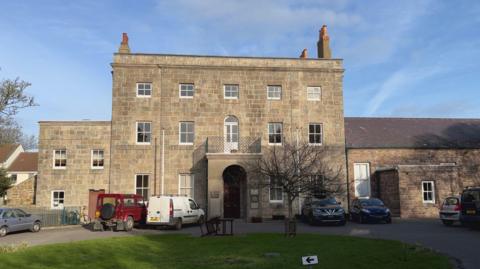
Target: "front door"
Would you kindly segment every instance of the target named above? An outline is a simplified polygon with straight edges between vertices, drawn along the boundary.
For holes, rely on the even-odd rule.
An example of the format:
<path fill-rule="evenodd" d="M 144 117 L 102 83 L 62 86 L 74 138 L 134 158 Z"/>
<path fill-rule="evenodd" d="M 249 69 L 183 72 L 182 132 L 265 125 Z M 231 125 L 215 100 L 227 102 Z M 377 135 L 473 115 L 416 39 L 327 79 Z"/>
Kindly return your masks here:
<path fill-rule="evenodd" d="M 105 193 L 105 190 L 96 190 L 90 189 L 89 192 L 89 200 L 88 211 L 88 215 L 91 220 L 93 220 L 95 219 L 95 215 L 97 202 L 97 198 L 99 194 L 104 193 Z"/>
<path fill-rule="evenodd" d="M 232 175 L 225 175 L 224 178 L 224 218 L 240 218 L 240 185 L 239 178 Z"/>
<path fill-rule="evenodd" d="M 238 143 L 239 137 L 238 122 L 236 118 L 231 116 L 225 120 L 224 129 L 224 152 L 226 153 L 230 153 L 232 149 L 233 150 L 238 150 Z"/>

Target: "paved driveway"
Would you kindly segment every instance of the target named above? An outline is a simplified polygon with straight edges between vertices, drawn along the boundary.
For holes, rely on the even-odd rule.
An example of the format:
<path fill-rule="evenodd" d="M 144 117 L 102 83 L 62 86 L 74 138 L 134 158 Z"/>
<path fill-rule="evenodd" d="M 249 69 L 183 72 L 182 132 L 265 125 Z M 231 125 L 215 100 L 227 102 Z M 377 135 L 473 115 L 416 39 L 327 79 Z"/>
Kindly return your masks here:
<path fill-rule="evenodd" d="M 310 226 L 302 223 L 298 223 L 298 233 L 314 233 L 344 235 L 348 235 L 375 238 L 399 240 L 410 243 L 422 245 L 442 252 L 461 260 L 466 268 L 471 269 L 480 268 L 480 230 L 475 230 L 459 227 L 446 227 L 436 220 L 403 220 L 397 219 L 392 225 L 382 224 L 366 224 L 348 223 L 344 227 L 328 226 Z M 185 227 L 181 231 L 146 229 L 136 229 L 131 232 L 92 232 L 81 227 L 68 228 L 49 230 L 43 230 L 37 234 L 28 232 L 11 234 L 0 239 L 0 245 L 25 242 L 30 245 L 38 245 L 118 236 L 130 236 L 146 234 L 160 234 L 185 233 L 199 236 L 200 232 L 198 226 Z M 283 222 L 268 222 L 257 224 L 235 221 L 235 233 L 239 234 L 261 232 L 283 232 Z"/>

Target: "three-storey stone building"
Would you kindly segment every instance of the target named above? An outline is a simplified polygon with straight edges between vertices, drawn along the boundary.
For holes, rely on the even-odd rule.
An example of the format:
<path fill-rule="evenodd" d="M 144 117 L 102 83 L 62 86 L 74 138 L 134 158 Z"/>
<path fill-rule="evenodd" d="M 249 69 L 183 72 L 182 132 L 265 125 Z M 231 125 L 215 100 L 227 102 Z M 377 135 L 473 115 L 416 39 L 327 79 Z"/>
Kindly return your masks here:
<path fill-rule="evenodd" d="M 152 195 L 169 194 L 191 195 L 203 207 L 208 209 L 209 216 L 248 217 L 270 217 L 277 214 L 284 214 L 285 209 L 283 193 L 270 189 L 252 189 L 248 182 L 254 179 L 245 171 L 244 163 L 259 157 L 266 147 L 279 146 L 286 140 L 302 139 L 321 146 L 335 146 L 330 155 L 333 166 L 345 167 L 345 145 L 342 84 L 343 76 L 342 60 L 330 58 L 326 28 L 321 28 L 319 44 L 318 58 L 283 58 L 170 55 L 131 53 L 125 34 L 119 52 L 113 57 L 112 120 L 103 122 L 84 121 L 72 122 L 40 122 L 39 155 L 38 205 L 53 207 L 88 205 L 98 192 L 137 193 L 147 197 Z"/>

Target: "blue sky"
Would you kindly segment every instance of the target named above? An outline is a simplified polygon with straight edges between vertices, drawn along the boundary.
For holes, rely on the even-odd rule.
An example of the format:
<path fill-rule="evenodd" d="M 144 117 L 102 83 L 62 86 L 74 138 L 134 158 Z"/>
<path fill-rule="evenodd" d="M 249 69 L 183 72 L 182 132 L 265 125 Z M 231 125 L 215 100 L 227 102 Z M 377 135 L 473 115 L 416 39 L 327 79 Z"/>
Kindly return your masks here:
<path fill-rule="evenodd" d="M 122 32 L 128 32 L 132 52 L 221 55 L 299 57 L 302 48 L 308 48 L 310 57 L 316 57 L 316 44 L 319 28 L 324 24 L 328 24 L 334 58 L 344 58 L 345 73 L 344 82 L 345 116 L 459 117 L 480 117 L 480 11 L 480 1 L 375 1 L 319 0 L 311 1 L 257 0 L 229 1 L 223 0 L 133 1 L 65 1 L 61 0 L 29 1 L 0 1 L 0 78 L 13 78 L 17 76 L 33 84 L 27 91 L 35 97 L 40 106 L 23 110 L 16 117 L 28 134 L 38 134 L 38 120 L 109 120 L 111 116 L 111 68 L 112 54 L 118 49 Z"/>

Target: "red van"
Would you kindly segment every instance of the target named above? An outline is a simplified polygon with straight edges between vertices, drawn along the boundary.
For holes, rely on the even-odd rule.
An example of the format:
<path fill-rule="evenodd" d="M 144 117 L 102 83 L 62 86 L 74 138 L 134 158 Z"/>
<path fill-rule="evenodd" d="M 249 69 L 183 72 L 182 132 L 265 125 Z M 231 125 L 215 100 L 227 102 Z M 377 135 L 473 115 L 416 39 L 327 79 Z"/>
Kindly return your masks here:
<path fill-rule="evenodd" d="M 146 209 L 143 198 L 142 196 L 133 194 L 99 194 L 97 198 L 97 202 L 95 215 L 95 219 L 93 227 L 95 231 L 108 229 L 112 229 L 116 231 L 123 230 L 128 231 L 132 230 L 135 223 L 144 223 L 146 215 Z"/>

